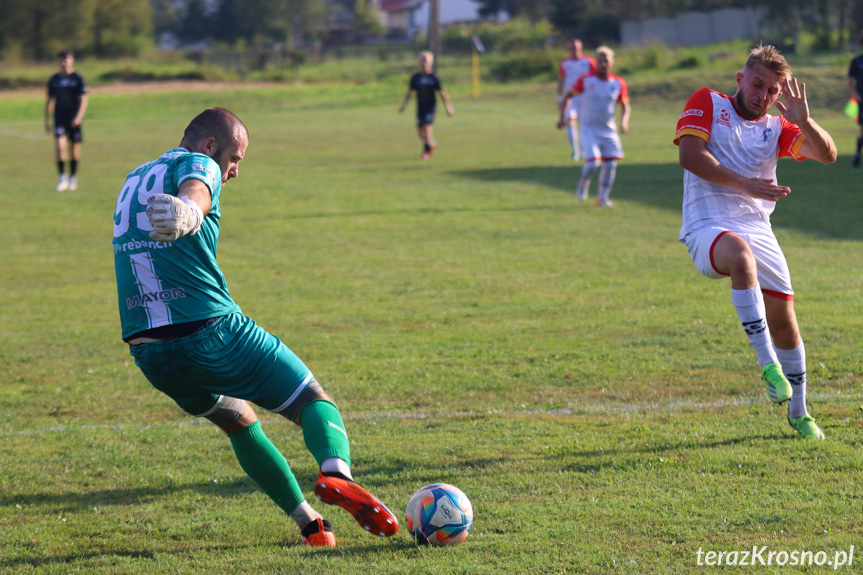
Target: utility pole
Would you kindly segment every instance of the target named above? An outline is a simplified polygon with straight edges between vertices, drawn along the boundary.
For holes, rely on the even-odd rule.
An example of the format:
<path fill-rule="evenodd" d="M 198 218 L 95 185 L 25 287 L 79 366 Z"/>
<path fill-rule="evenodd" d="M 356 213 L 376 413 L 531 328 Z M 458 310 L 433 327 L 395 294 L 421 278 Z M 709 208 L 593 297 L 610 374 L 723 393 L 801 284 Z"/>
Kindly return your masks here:
<path fill-rule="evenodd" d="M 430 8 L 428 28 L 428 48 L 434 55 L 434 65 L 433 69 L 436 74 L 438 67 L 438 62 L 441 50 L 440 25 L 440 13 L 439 8 L 440 0 L 430 0 Z"/>

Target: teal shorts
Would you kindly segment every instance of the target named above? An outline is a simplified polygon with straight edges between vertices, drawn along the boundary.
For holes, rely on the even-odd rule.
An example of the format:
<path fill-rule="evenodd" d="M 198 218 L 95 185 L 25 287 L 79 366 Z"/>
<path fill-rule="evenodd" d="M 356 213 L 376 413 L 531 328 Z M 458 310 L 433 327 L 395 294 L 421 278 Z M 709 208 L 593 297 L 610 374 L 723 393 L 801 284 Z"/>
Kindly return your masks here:
<path fill-rule="evenodd" d="M 136 364 L 154 387 L 169 396 L 187 413 L 197 416 L 207 416 L 220 405 L 222 395 L 250 401 L 268 411 L 279 412 L 288 407 L 306 388 L 313 379 L 312 373 L 296 355 L 276 337 L 259 327 L 254 321 L 240 313 L 225 315 L 211 325 L 188 336 L 161 342 L 147 343 L 130 347 L 130 353 L 135 359 Z"/>

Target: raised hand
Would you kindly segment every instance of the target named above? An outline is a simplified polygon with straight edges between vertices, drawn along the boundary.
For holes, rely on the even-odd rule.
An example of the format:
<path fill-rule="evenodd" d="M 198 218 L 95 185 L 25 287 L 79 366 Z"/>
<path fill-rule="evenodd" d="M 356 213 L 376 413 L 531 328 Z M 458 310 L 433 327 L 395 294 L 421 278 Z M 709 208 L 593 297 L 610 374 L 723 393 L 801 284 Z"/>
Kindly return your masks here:
<path fill-rule="evenodd" d="M 809 119 L 809 109 L 806 94 L 805 83 L 798 84 L 798 80 L 795 76 L 790 78 L 785 78 L 782 82 L 782 96 L 784 102 L 777 100 L 776 105 L 785 119 L 790 122 L 799 126 L 806 123 Z"/>

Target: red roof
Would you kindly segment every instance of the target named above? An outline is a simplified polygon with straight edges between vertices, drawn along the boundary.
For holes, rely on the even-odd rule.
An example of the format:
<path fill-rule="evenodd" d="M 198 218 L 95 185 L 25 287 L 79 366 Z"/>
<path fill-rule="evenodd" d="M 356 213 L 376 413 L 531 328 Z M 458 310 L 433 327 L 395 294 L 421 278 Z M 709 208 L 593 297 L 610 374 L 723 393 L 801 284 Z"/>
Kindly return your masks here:
<path fill-rule="evenodd" d="M 385 12 L 399 12 L 414 8 L 415 8 L 421 3 L 416 0 L 380 0 L 380 9 Z"/>

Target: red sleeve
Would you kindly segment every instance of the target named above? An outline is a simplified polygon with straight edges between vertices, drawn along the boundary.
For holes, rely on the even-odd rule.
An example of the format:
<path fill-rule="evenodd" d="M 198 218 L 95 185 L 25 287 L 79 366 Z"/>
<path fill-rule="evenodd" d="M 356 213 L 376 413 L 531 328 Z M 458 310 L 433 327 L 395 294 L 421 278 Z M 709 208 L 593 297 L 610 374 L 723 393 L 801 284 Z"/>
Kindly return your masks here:
<path fill-rule="evenodd" d="M 617 76 L 615 76 L 620 85 L 621 90 L 618 98 L 618 102 L 629 102 L 629 98 L 628 89 L 626 82 L 621 78 Z"/>
<path fill-rule="evenodd" d="M 594 58 L 590 57 L 587 57 L 589 62 L 589 73 L 592 73 L 591 74 L 596 72 L 596 64 Z"/>
<path fill-rule="evenodd" d="M 558 75 L 559 79 L 563 79 L 565 76 L 565 74 L 563 66 L 563 61 L 561 61 L 559 65 Z"/>
<path fill-rule="evenodd" d="M 570 89 L 569 93 L 572 95 L 578 95 L 584 91 L 584 79 L 591 74 L 584 74 L 577 79 L 574 83 Z"/>
<path fill-rule="evenodd" d="M 708 88 L 701 88 L 692 95 L 687 102 L 686 106 L 678 121 L 677 128 L 674 139 L 674 144 L 679 145 L 680 138 L 685 135 L 693 135 L 701 138 L 708 142 L 713 120 L 713 104 L 711 92 Z"/>
<path fill-rule="evenodd" d="M 778 144 L 779 148 L 779 157 L 792 157 L 800 161 L 807 158 L 799 155 L 800 149 L 806 138 L 802 131 L 798 126 L 787 121 L 784 116 L 780 116 L 781 127 L 781 131 Z"/>

